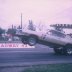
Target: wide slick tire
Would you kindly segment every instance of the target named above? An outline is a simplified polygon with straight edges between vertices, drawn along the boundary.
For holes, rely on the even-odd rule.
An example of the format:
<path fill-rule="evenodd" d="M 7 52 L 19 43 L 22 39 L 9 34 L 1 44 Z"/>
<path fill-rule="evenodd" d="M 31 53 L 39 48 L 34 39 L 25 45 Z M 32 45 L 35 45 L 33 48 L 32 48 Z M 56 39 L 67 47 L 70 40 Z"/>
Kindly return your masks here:
<path fill-rule="evenodd" d="M 62 50 L 58 48 L 54 48 L 54 53 L 58 55 L 58 54 L 62 54 Z"/>
<path fill-rule="evenodd" d="M 65 46 L 65 54 L 67 55 L 71 55 L 72 53 L 72 45 L 69 44 Z"/>
<path fill-rule="evenodd" d="M 72 45 L 69 44 L 62 47 L 56 48 L 54 48 L 54 50 L 55 54 L 59 54 L 66 55 L 71 55 L 72 53 Z"/>

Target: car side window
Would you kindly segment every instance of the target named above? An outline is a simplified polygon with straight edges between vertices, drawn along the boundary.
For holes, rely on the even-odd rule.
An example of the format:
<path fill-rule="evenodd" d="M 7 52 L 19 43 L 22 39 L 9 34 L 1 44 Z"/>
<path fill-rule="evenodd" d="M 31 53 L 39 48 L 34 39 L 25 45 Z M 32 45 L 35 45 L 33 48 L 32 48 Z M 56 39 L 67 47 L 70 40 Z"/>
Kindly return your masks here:
<path fill-rule="evenodd" d="M 51 30 L 48 32 L 47 33 L 47 34 L 59 37 L 64 38 L 67 36 L 63 33 L 57 31 Z"/>
<path fill-rule="evenodd" d="M 58 33 L 57 36 L 60 37 L 65 38 L 66 35 L 62 33 Z"/>

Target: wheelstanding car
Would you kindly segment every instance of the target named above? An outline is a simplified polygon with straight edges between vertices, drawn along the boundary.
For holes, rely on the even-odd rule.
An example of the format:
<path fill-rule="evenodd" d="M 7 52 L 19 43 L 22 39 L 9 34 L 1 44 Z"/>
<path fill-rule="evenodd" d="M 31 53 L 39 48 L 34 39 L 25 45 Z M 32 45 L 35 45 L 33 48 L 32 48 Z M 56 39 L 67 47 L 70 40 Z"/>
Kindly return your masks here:
<path fill-rule="evenodd" d="M 64 33 L 59 31 L 54 30 L 42 31 L 35 31 L 29 30 L 25 30 L 22 32 L 16 32 L 16 36 L 20 37 L 23 44 L 24 43 L 25 44 L 26 43 L 30 45 L 31 46 L 33 46 L 37 44 L 37 43 L 46 45 L 54 49 L 54 52 L 57 54 L 71 54 L 72 52 L 72 38 Z"/>

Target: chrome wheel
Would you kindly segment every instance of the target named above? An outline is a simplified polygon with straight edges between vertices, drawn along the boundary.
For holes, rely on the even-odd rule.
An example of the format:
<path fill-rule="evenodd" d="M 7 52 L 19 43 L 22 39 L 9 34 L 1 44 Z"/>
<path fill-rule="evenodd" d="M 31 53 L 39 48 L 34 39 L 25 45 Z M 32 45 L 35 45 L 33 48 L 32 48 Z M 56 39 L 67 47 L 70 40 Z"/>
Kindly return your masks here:
<path fill-rule="evenodd" d="M 35 37 L 29 37 L 28 42 L 29 45 L 34 46 L 36 44 L 37 40 Z"/>
<path fill-rule="evenodd" d="M 54 48 L 55 55 L 56 54 L 62 54 L 62 47 L 58 47 L 60 48 Z"/>
<path fill-rule="evenodd" d="M 67 54 L 70 55 L 72 54 L 72 48 L 67 48 L 66 51 Z"/>

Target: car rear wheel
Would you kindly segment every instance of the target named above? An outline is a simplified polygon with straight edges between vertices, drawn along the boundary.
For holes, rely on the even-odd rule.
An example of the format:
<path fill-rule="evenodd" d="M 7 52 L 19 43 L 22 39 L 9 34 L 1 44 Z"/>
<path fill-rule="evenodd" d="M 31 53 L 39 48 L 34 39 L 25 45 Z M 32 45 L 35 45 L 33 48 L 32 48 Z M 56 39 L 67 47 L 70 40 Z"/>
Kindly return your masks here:
<path fill-rule="evenodd" d="M 72 45 L 69 44 L 65 46 L 65 54 L 70 55 L 72 54 Z"/>
<path fill-rule="evenodd" d="M 31 47 L 32 46 L 36 45 L 37 41 L 37 38 L 33 36 L 31 37 L 29 37 L 28 39 L 28 43 Z"/>
<path fill-rule="evenodd" d="M 72 45 L 70 44 L 66 44 L 68 45 L 65 45 L 63 49 L 65 50 L 63 50 L 65 55 L 71 55 L 72 53 Z"/>
<path fill-rule="evenodd" d="M 66 50 L 66 54 L 71 55 L 72 53 L 72 48 L 67 48 Z"/>
<path fill-rule="evenodd" d="M 56 54 L 64 54 L 64 52 L 63 47 L 58 47 L 60 48 L 54 48 L 55 55 Z"/>

